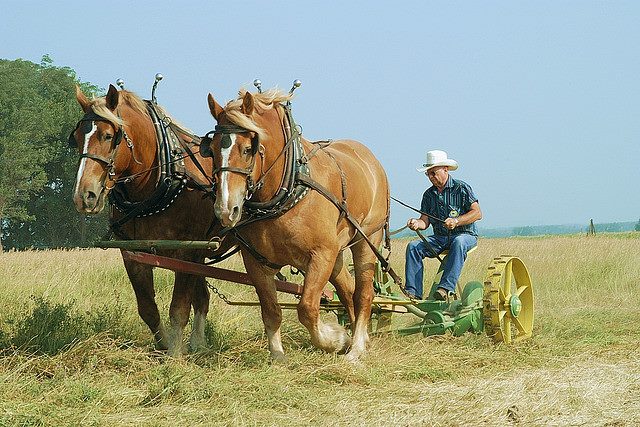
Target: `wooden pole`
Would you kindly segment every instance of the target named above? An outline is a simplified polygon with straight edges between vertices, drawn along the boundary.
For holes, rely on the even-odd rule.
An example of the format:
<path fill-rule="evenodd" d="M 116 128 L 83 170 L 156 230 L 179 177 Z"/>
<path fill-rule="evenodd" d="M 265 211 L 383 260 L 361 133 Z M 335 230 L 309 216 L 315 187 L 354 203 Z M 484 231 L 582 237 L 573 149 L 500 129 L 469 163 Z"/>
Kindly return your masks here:
<path fill-rule="evenodd" d="M 217 250 L 221 244 L 217 241 L 187 241 L 165 240 L 127 240 L 123 241 L 100 241 L 97 246 L 104 249 L 109 248 L 115 248 L 127 250 L 150 250 L 193 249 Z"/>

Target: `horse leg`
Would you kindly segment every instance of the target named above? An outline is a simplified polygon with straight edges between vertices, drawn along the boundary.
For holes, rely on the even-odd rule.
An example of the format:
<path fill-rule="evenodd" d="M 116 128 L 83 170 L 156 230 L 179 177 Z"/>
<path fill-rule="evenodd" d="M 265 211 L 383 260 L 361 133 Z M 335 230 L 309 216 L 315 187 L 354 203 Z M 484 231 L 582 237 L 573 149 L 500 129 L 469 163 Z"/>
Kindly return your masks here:
<path fill-rule="evenodd" d="M 254 286 L 260 302 L 261 308 L 261 314 L 268 340 L 270 353 L 271 357 L 274 362 L 285 362 L 286 358 L 282 344 L 280 327 L 282 322 L 282 310 L 278 303 L 275 279 L 276 270 L 261 264 L 248 254 L 243 252 L 243 259 L 246 271 L 249 275 Z"/>
<path fill-rule="evenodd" d="M 329 280 L 334 286 L 337 292 L 338 296 L 346 311 L 349 317 L 350 324 L 353 325 L 355 317 L 354 313 L 353 296 L 355 287 L 355 283 L 353 278 L 344 264 L 343 252 L 340 252 L 337 257 L 331 276 Z"/>
<path fill-rule="evenodd" d="M 315 253 L 308 266 L 304 281 L 304 291 L 297 308 L 299 320 L 309 331 L 313 345 L 329 353 L 345 351 L 350 347 L 351 339 L 346 330 L 338 324 L 327 324 L 321 321 L 319 317 L 320 299 L 323 288 L 334 270 L 335 263 L 337 259 L 336 252 L 332 254 Z M 345 289 L 344 298 L 348 301 L 348 291 Z M 343 278 L 342 274 L 337 274 L 336 277 Z"/>
<path fill-rule="evenodd" d="M 175 272 L 175 280 L 169 314 L 171 326 L 169 348 L 168 354 L 173 357 L 177 357 L 181 355 L 183 350 L 183 331 L 189 319 L 192 297 L 193 284 L 195 276 L 183 273 Z"/>
<path fill-rule="evenodd" d="M 356 362 L 366 350 L 366 346 L 369 340 L 368 331 L 368 325 L 371 314 L 371 306 L 373 298 L 373 280 L 376 264 L 376 257 L 367 243 L 363 240 L 352 247 L 356 279 L 356 284 L 354 296 L 355 314 L 355 324 L 353 328 L 353 342 L 350 350 L 346 356 L 347 360 L 352 362 Z M 379 247 L 383 234 L 382 230 L 373 234 L 370 238 L 375 247 Z"/>
<path fill-rule="evenodd" d="M 192 330 L 190 338 L 190 350 L 195 351 L 206 348 L 205 328 L 206 324 L 206 319 L 209 308 L 210 295 L 205 278 L 197 275 L 193 280 L 192 299 L 191 303 L 194 310 L 194 317 Z"/>
<path fill-rule="evenodd" d="M 132 285 L 136 297 L 138 312 L 143 321 L 147 324 L 154 337 L 156 350 L 167 350 L 169 342 L 161 321 L 159 311 L 155 299 L 155 292 L 153 282 L 153 275 L 151 267 L 130 261 L 124 261 L 125 268 Z"/>

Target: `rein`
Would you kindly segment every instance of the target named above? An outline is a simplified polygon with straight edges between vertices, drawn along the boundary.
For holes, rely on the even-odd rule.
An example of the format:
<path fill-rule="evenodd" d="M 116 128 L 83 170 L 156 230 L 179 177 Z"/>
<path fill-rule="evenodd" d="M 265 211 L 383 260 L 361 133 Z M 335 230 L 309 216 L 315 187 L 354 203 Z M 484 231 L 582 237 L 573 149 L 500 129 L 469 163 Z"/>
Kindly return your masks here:
<path fill-rule="evenodd" d="M 403 206 L 408 208 L 429 218 L 440 222 L 445 223 L 445 220 L 427 213 L 421 211 L 391 196 L 390 197 L 391 199 L 397 202 Z"/>

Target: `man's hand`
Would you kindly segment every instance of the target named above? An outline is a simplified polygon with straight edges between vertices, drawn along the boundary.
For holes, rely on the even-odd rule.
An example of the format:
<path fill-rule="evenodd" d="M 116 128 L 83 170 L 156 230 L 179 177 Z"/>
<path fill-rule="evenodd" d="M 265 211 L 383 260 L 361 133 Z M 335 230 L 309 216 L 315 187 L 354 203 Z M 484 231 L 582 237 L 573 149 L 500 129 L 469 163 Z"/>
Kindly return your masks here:
<path fill-rule="evenodd" d="M 422 225 L 420 220 L 415 218 L 412 218 L 408 220 L 407 225 L 408 228 L 414 231 L 420 229 L 420 225 Z"/>
<path fill-rule="evenodd" d="M 456 228 L 458 225 L 459 224 L 459 220 L 456 218 L 447 218 L 444 223 L 445 228 L 449 229 L 447 230 L 452 230 Z"/>

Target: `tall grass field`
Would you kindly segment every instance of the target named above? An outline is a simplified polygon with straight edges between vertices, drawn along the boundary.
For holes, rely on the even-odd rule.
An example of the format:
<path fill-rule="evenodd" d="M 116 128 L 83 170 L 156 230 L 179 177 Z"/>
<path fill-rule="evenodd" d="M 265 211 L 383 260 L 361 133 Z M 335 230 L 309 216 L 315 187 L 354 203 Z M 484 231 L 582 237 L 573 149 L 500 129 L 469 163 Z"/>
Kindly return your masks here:
<path fill-rule="evenodd" d="M 536 302 L 534 337 L 513 345 L 495 344 L 486 336 L 469 334 L 457 338 L 447 335 L 434 337 L 385 335 L 372 337 L 367 355 L 356 366 L 346 362 L 342 356 L 324 353 L 312 347 L 307 331 L 298 323 L 295 310 L 286 310 L 282 330 L 288 363 L 271 365 L 258 307 L 229 306 L 213 294 L 207 328 L 208 349 L 174 359 L 153 350 L 151 335 L 137 313 L 134 295 L 117 250 L 26 251 L 0 254 L 0 426 L 115 426 L 234 425 L 301 426 L 311 425 L 490 426 L 640 426 L 640 233 L 555 237 L 483 239 L 467 261 L 460 281 L 483 280 L 492 257 L 505 254 L 520 256 L 531 272 Z M 172 272 L 155 269 L 157 300 L 166 325 L 172 289 Z M 251 287 L 209 279 L 230 299 L 257 300 Z M 402 272 L 406 240 L 396 240 L 391 265 Z M 233 257 L 221 266 L 242 271 L 241 259 Z M 427 260 L 425 281 L 429 283 L 437 261 Z M 396 320 L 409 324 L 418 319 L 407 313 Z M 333 313 L 325 313 L 325 321 L 336 321 Z"/>

